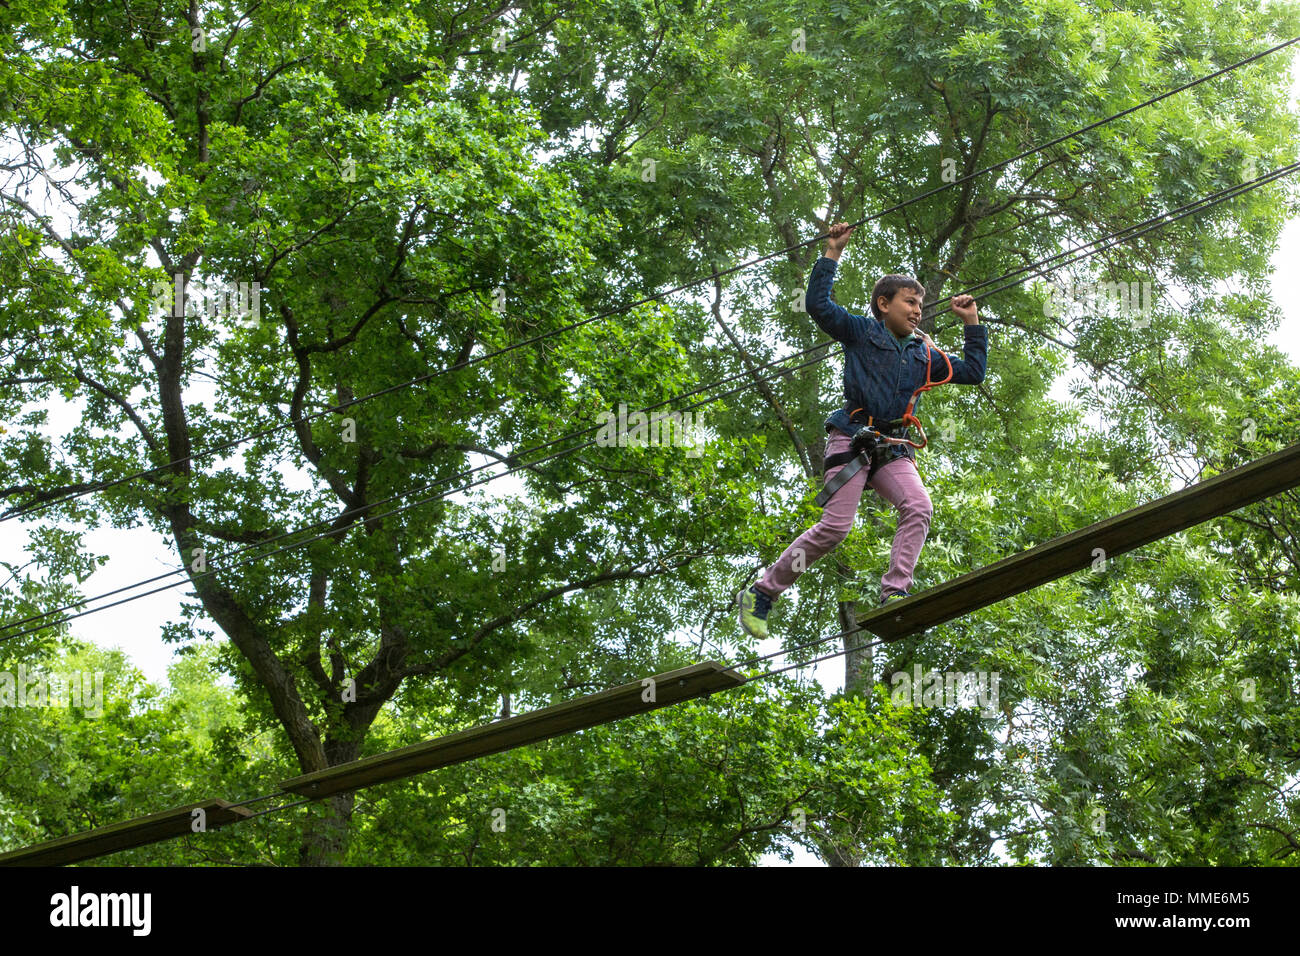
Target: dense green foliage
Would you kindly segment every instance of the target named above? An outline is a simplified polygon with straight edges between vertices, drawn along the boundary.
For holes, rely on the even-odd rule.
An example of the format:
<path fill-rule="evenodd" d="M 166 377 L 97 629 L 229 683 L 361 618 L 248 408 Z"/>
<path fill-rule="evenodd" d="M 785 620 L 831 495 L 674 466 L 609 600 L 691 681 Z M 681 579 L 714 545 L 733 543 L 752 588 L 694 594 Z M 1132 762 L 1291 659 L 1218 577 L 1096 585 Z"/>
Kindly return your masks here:
<path fill-rule="evenodd" d="M 753 386 L 753 367 L 823 339 L 796 302 L 820 249 L 800 242 L 1070 131 L 1300 32 L 1300 6 L 1042 0 L 863 4 L 574 2 L 471 3 L 284 0 L 255 4 L 6 0 L 0 4 L 0 127 L 4 128 L 0 260 L 0 484 L 7 507 L 47 503 L 22 518 L 30 553 L 9 559 L 3 621 L 68 603 L 103 556 L 84 553 L 81 527 L 144 527 L 163 537 L 192 575 L 185 615 L 161 635 L 180 651 L 167 688 L 151 687 L 120 653 L 78 645 L 57 627 L 0 644 L 0 667 L 103 670 L 105 711 L 0 707 L 0 847 L 18 846 L 214 795 L 237 799 L 271 791 L 276 781 L 494 718 L 506 698 L 515 712 L 720 654 L 752 655 L 729 611 L 733 591 L 812 520 L 824 415 L 839 401 L 838 362 L 825 362 L 702 407 L 710 441 L 700 456 L 677 447 L 584 447 L 550 462 L 521 452 L 594 424 L 600 411 L 651 406 L 728 375 Z M 1289 493 L 1005 602 L 860 661 L 869 679 L 837 696 L 785 677 L 397 784 L 108 859 L 132 863 L 749 864 L 799 843 L 831 863 L 1291 863 L 1300 831 L 1291 783 L 1300 759 L 1298 505 Z M 928 393 L 919 409 L 933 436 L 919 463 L 936 509 L 914 592 L 1296 441 L 1300 372 L 1261 340 L 1280 319 L 1268 295 L 1269 255 L 1297 197 L 1286 182 L 1262 189 L 1070 267 L 1077 281 L 1151 282 L 1160 291 L 1148 322 L 1097 307 L 1048 316 L 1041 281 L 979 300 L 991 347 L 985 383 Z M 916 274 L 934 301 L 1216 190 L 1295 160 L 1299 130 L 1286 100 L 1288 58 L 1278 54 L 859 228 L 843 259 L 835 297 L 856 312 L 882 272 Z M 838 631 L 841 609 L 873 599 L 894 530 L 889 506 L 869 495 L 856 531 L 773 609 L 772 625 L 792 645 Z M 896 706 L 892 677 L 917 667 L 1000 674 L 998 708 Z M 231 281 L 260 287 L 260 315 L 174 314 L 156 303 L 180 274 L 193 296 Z M 776 259 L 478 362 L 481 356 L 785 246 Z M 522 468 L 512 479 L 437 498 L 481 463 Z M 947 349 L 961 345 L 953 316 L 928 309 L 924 327 Z M 81 412 L 74 429 L 49 434 L 50 404 L 62 399 Z M 1072 361 L 1085 370 L 1065 403 L 1047 394 Z M 151 467 L 159 473 L 67 500 L 67 494 Z M 222 557 L 267 552 L 327 531 L 328 537 L 237 566 Z M 287 427 L 290 421 L 393 386 L 391 393 Z M 195 570 L 196 547 L 217 573 Z"/>

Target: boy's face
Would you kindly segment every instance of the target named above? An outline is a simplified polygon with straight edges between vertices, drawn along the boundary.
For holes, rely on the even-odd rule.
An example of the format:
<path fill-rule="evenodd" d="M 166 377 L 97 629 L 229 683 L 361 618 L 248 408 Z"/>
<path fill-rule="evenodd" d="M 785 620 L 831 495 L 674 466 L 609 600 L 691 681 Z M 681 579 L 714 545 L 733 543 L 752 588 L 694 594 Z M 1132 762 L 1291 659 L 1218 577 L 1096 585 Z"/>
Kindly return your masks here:
<path fill-rule="evenodd" d="M 915 331 L 919 324 L 922 312 L 922 295 L 913 289 L 904 288 L 896 291 L 891 300 L 887 301 L 883 296 L 878 297 L 877 306 L 880 311 L 883 322 L 890 331 L 897 336 L 903 336 Z"/>

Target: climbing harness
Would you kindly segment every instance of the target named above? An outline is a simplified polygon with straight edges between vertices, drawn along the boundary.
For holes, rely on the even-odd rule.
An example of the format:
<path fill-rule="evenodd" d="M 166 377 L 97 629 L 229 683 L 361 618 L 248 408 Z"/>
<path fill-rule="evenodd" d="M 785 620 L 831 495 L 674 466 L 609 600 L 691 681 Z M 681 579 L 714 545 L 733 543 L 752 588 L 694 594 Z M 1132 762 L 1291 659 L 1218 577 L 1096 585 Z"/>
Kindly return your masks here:
<path fill-rule="evenodd" d="M 946 353 L 940 350 L 948 369 L 946 377 L 940 381 L 931 381 L 932 351 L 929 342 L 925 341 L 927 360 L 926 382 L 914 391 L 902 416 L 885 424 L 886 432 L 881 432 L 874 424 L 874 416 L 868 416 L 866 421 L 854 434 L 848 451 L 825 457 L 823 475 L 838 466 L 844 466 L 833 478 L 827 481 L 815 500 L 816 505 L 824 508 L 834 494 L 865 466 L 869 465 L 880 444 L 906 444 L 918 450 L 929 444 L 920 420 L 913 413 L 920 394 L 936 386 L 948 383 L 953 374 L 951 362 Z M 919 445 L 904 435 L 908 427 L 916 427 L 922 440 Z M 849 414 L 851 419 L 864 409 L 857 407 Z"/>

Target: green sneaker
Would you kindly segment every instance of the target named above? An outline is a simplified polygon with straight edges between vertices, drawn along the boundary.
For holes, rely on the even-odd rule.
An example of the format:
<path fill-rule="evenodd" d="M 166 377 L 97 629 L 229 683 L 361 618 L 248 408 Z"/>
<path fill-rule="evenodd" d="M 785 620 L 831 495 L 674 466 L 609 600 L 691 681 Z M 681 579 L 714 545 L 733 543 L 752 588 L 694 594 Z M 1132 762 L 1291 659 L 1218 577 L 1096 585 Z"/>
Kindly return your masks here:
<path fill-rule="evenodd" d="M 739 611 L 739 624 L 752 636 L 761 640 L 769 637 L 766 619 L 772 603 L 771 597 L 752 586 L 738 593 L 737 600 Z"/>

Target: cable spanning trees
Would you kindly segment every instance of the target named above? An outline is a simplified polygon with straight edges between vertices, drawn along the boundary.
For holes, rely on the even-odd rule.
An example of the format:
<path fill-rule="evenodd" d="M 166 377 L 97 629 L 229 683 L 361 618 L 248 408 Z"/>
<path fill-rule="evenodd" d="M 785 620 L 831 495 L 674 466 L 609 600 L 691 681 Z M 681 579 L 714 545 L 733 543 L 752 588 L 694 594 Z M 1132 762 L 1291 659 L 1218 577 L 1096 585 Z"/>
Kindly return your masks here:
<path fill-rule="evenodd" d="M 827 222 L 879 210 L 1249 56 L 1298 32 L 1287 6 L 1206 27 L 1190 9 L 1160 28 L 1137 12 L 1033 14 L 1018 2 L 934 14 L 886 6 L 850 28 L 830 9 L 729 22 L 727 12 L 570 5 L 442 19 L 395 4 L 365 3 L 345 13 L 274 5 L 194 23 L 135 10 L 4 17 L 4 271 L 4 506 L 51 505 L 22 517 L 52 580 L 69 575 L 80 558 L 58 523 L 148 526 L 196 576 L 209 557 L 320 522 L 338 534 L 226 573 L 193 578 L 194 599 L 167 635 L 184 644 L 220 636 L 220 663 L 246 702 L 246 730 L 278 742 L 270 779 L 308 773 L 449 728 L 693 660 L 677 639 L 733 643 L 722 604 L 751 568 L 740 563 L 788 538 L 820 457 L 820 421 L 837 391 L 830 362 L 736 393 L 710 414 L 704 455 L 671 446 L 591 448 L 530 469 L 504 494 L 493 485 L 378 519 L 357 510 L 570 432 L 620 404 L 642 408 L 819 342 L 808 317 L 793 308 L 814 252 L 806 247 L 708 285 L 471 365 L 475 358 L 822 232 Z M 928 585 L 1151 496 L 1168 473 L 1253 459 L 1287 443 L 1283 367 L 1254 341 L 1277 316 L 1263 296 L 1268 247 L 1285 211 L 1283 189 L 1271 186 L 1112 251 L 1079 277 L 1152 283 L 1162 291 L 1147 325 L 1107 312 L 1043 314 L 1044 290 L 1010 289 L 982 312 L 994 330 L 989 379 L 976 396 L 929 396 L 937 526 L 921 572 Z M 1084 670 L 1095 701 L 1132 660 L 1155 664 L 1162 634 L 1209 610 L 1185 581 L 1160 605 L 1142 604 L 1202 539 L 1172 542 L 1160 565 L 1126 564 L 1078 601 L 1049 589 L 1051 628 L 1034 651 L 1005 651 L 1003 630 L 1035 630 L 1046 610 L 1027 597 L 976 630 L 955 626 L 938 652 L 1003 670 L 1007 716 L 972 726 L 963 714 L 900 718 L 887 735 L 924 753 L 959 809 L 950 840 L 911 849 L 971 861 L 1013 832 L 1022 854 L 1180 853 L 1212 828 L 1277 821 L 1268 803 L 1222 798 L 1242 819 L 1206 818 L 1193 838 L 1160 829 L 1193 795 L 1173 790 L 1127 803 L 1125 774 L 1042 779 L 1014 748 L 1051 740 L 1071 762 L 1106 737 L 1034 661 Z M 933 299 L 1294 161 L 1295 123 L 1282 106 L 1282 57 L 1266 58 L 875 222 L 836 292 L 851 309 L 880 270 L 916 273 Z M 792 642 L 840 631 L 884 541 L 874 512 L 786 614 Z M 1236 547 L 1207 551 L 1215 579 L 1267 603 L 1289 576 L 1285 507 L 1238 529 Z M 158 298 L 179 276 L 189 294 L 258 284 L 256 318 L 220 308 L 179 315 Z M 298 848 L 305 863 L 346 858 L 353 797 L 340 795 Z M 1067 822 L 1088 819 L 1090 800 L 1123 804 L 1127 827 L 1076 848 Z M 918 649 L 904 641 L 888 661 L 850 653 L 847 676 L 859 691 L 912 663 Z M 824 831 L 819 850 L 836 861 L 871 858 L 871 836 L 848 825 Z M 1067 356 L 1096 373 L 1072 409 L 1045 398 Z M 4 621 L 21 620 L 74 597 L 30 588 L 6 598 Z M 82 417 L 66 434 L 42 438 L 40 407 L 62 395 Z M 1133 750 L 1162 730 L 1150 686 L 1124 735 Z M 460 369 L 303 422 L 308 414 L 455 366 Z M 816 706 L 796 720 L 809 754 L 824 740 Z M 1091 665 L 1078 648 L 1109 641 L 1129 656 Z M 1255 650 L 1270 646 L 1286 619 L 1281 616 L 1249 637 Z M 77 491 L 173 462 L 183 463 L 73 499 Z M 1197 692 L 1174 667 L 1158 692 Z M 1246 294 L 1217 296 L 1212 280 L 1232 275 Z M 789 801 L 744 793 L 776 819 Z M 1106 412 L 1109 431 L 1082 428 L 1087 410 Z M 266 431 L 212 459 L 191 455 Z M 35 654 L 50 631 L 10 642 Z M 1256 715 L 1266 728 L 1283 719 L 1281 703 Z M 1239 852 L 1266 853 L 1258 826 Z M 1029 709 L 1051 733 L 1022 730 Z M 760 771 L 735 787 L 762 790 Z"/>

